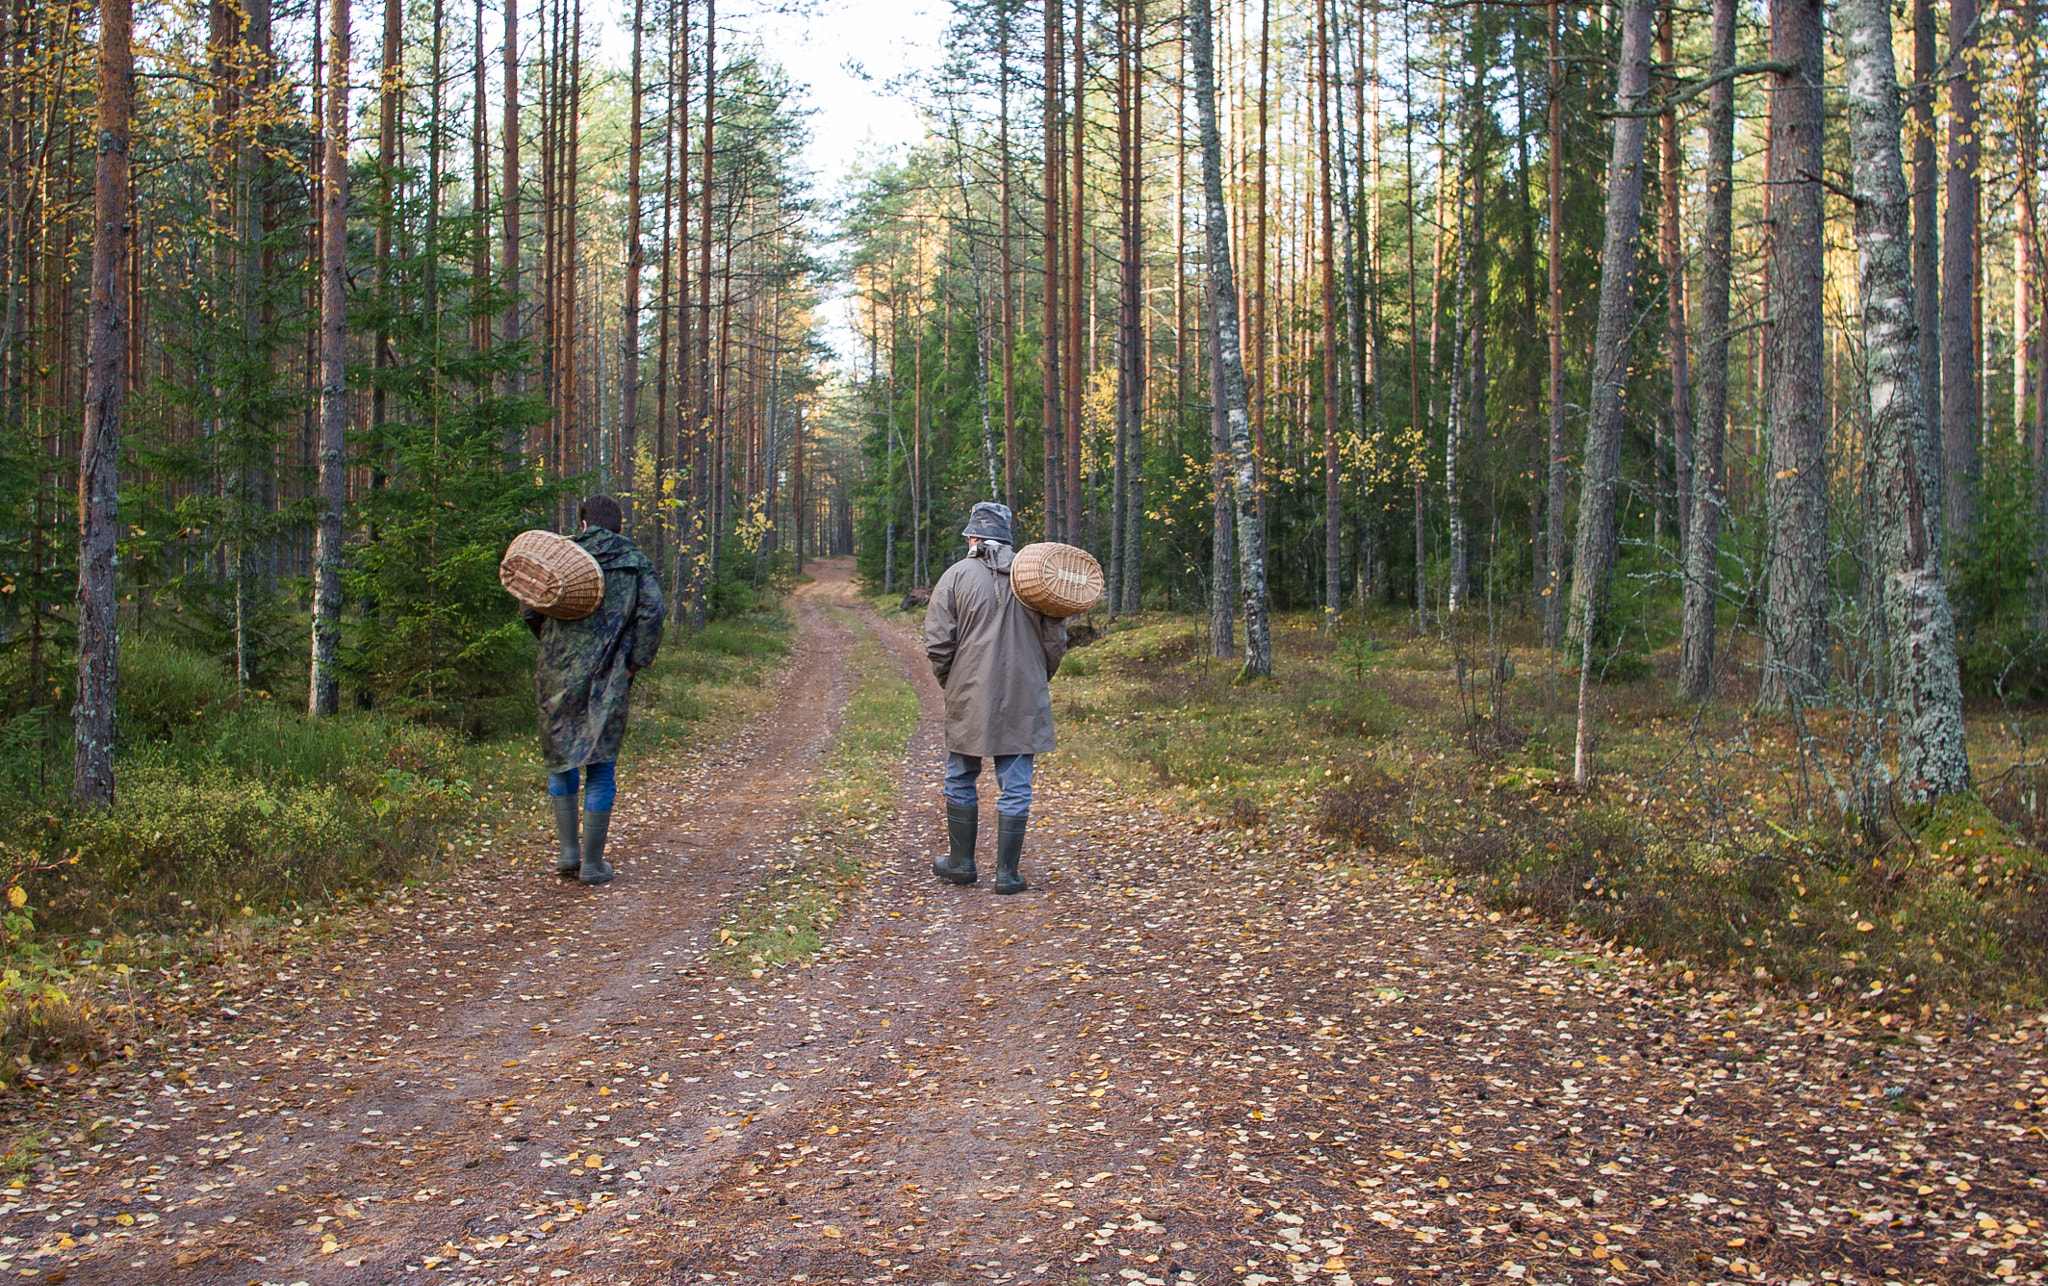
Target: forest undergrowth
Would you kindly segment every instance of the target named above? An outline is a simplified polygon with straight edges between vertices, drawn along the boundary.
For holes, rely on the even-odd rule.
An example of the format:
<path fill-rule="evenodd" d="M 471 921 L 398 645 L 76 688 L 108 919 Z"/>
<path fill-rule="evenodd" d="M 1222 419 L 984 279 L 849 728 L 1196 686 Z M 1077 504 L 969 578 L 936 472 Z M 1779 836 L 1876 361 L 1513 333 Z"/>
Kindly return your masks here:
<path fill-rule="evenodd" d="M 1347 624 L 1334 645 L 1323 637 L 1319 613 L 1275 618 L 1276 678 L 1239 685 L 1233 663 L 1203 658 L 1199 625 L 1185 617 L 1124 617 L 1095 643 L 1070 653 L 1053 687 L 1063 760 L 1157 798 L 1202 830 L 1233 832 L 1248 850 L 1328 863 L 1334 881 L 1386 860 L 1479 901 L 1490 918 L 1535 917 L 1654 958 L 1673 973 L 1859 1007 L 1894 1031 L 1954 1010 L 2041 1003 L 2048 969 L 2048 897 L 2037 810 L 2044 778 L 2028 757 L 2029 714 L 1996 706 L 1972 712 L 1969 739 L 1982 793 L 1949 797 L 1932 811 L 1859 819 L 1818 801 L 1798 747 L 1849 735 L 1850 715 L 1809 709 L 1800 717 L 1759 712 L 1742 692 L 1739 663 L 1720 701 L 1697 706 L 1677 698 L 1666 675 L 1676 658 L 1653 652 L 1598 687 L 1595 776 L 1583 794 L 1572 783 L 1576 674 L 1557 675 L 1534 640 L 1500 636 L 1472 638 L 1418 636 L 1412 617 L 1389 610 Z"/>
<path fill-rule="evenodd" d="M 186 977 L 229 957 L 296 951 L 317 940 L 336 901 L 393 897 L 432 878 L 439 865 L 492 846 L 497 835 L 540 825 L 543 780 L 529 714 L 485 737 L 376 711 L 350 710 L 316 721 L 283 701 L 240 695 L 220 666 L 164 640 L 124 643 L 119 792 L 114 808 L 93 814 L 72 807 L 62 783 L 50 783 L 32 747 L 2 764 L 16 807 L 0 815 L 0 871 L 8 904 L 0 921 L 0 1081 L 35 1077 L 38 1063 L 117 1056 L 146 1025 L 154 994 L 187 989 Z M 772 699 L 765 682 L 789 650 L 792 621 L 779 604 L 766 603 L 673 639 L 635 685 L 631 753 L 620 769 L 628 790 L 636 766 L 684 743 L 719 739 Z"/>

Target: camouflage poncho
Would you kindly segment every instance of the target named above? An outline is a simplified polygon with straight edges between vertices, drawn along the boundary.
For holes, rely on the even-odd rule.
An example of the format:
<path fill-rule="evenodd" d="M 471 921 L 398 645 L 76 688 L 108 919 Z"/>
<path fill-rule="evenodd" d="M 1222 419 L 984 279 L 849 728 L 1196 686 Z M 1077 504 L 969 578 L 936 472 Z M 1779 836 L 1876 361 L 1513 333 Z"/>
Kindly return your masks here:
<path fill-rule="evenodd" d="M 629 538 L 594 526 L 573 537 L 605 571 L 604 602 L 589 616 L 573 621 L 554 619 L 525 608 L 520 615 L 539 640 L 535 679 L 543 759 L 550 773 L 618 759 L 626 728 L 632 675 L 654 661 L 661 643 L 664 607 L 656 569 Z"/>

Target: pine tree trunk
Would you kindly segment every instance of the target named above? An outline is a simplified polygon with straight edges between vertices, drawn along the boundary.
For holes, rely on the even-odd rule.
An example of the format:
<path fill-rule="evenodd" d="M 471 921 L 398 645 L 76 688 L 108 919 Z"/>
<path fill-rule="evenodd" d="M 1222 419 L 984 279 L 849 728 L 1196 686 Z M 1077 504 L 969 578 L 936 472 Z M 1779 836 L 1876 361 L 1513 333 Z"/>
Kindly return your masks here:
<path fill-rule="evenodd" d="M 1252 443 L 1223 180 L 1221 139 L 1218 122 L 1209 0 L 1192 0 L 1188 17 L 1192 27 L 1194 65 L 1204 176 L 1204 217 L 1210 275 L 1214 284 L 1210 334 L 1221 378 L 1217 394 L 1229 427 L 1239 562 L 1239 588 L 1246 629 L 1246 649 L 1242 678 L 1259 678 L 1271 675 L 1272 659 L 1266 600 L 1265 544 L 1259 521 L 1257 460 Z"/>
<path fill-rule="evenodd" d="M 1561 12 L 1558 0 L 1551 0 L 1548 18 L 1549 91 L 1547 148 L 1548 176 L 1548 368 L 1547 489 L 1545 506 L 1544 647 L 1554 650 L 1563 642 L 1564 602 L 1564 513 L 1567 495 L 1568 467 L 1564 441 L 1565 423 L 1562 232 L 1563 212 L 1563 104 L 1564 76 L 1561 46 Z"/>
<path fill-rule="evenodd" d="M 696 603 L 696 535 L 703 528 L 699 486 L 702 478 L 694 394 L 694 364 L 690 357 L 690 253 L 695 243 L 690 241 L 690 5 L 680 0 L 669 13 L 680 18 L 676 58 L 676 237 L 676 474 L 676 501 L 669 509 L 676 517 L 676 630 L 686 623 L 701 625 Z"/>
<path fill-rule="evenodd" d="M 1116 71 L 1114 95 L 1118 227 L 1116 353 L 1116 383 L 1112 433 L 1111 488 L 1107 562 L 1105 568 L 1107 609 L 1113 614 L 1122 611 L 1123 541 L 1130 428 L 1130 354 L 1128 340 L 1130 302 L 1125 291 L 1126 269 L 1129 265 L 1130 132 L 1132 101 L 1130 79 L 1130 41 L 1126 0 L 1118 0 L 1114 7 Z"/>
<path fill-rule="evenodd" d="M 804 457 L 805 435 L 805 405 L 800 402 L 794 407 L 792 485 L 792 515 L 795 538 L 794 571 L 799 574 L 803 572 L 807 552 L 808 510 L 809 498 L 806 482 Z"/>
<path fill-rule="evenodd" d="M 429 43 L 430 48 L 428 90 L 429 105 L 427 131 L 428 169 L 426 189 L 427 203 L 423 225 L 422 260 L 423 280 L 422 299 L 427 317 L 433 318 L 430 351 L 437 355 L 443 351 L 444 342 L 438 292 L 438 273 L 441 263 L 440 244 L 438 239 L 442 193 L 445 118 L 444 113 L 445 90 L 444 69 L 446 0 L 432 0 Z"/>
<path fill-rule="evenodd" d="M 1128 370 L 1128 432 L 1123 537 L 1123 611 L 1134 613 L 1142 609 L 1142 591 L 1145 454 L 1145 427 L 1150 350 L 1144 300 L 1144 51 L 1146 47 L 1146 0 L 1132 0 L 1134 29 L 1129 39 L 1130 115 L 1125 212 L 1124 292 L 1127 333 L 1125 347 Z"/>
<path fill-rule="evenodd" d="M 1660 230 L 1661 250 L 1667 285 L 1667 348 L 1670 376 L 1670 407 L 1674 467 L 1672 488 L 1680 550 L 1687 548 L 1694 438 L 1687 342 L 1688 327 L 1686 266 L 1681 229 L 1682 188 L 1680 181 L 1679 133 L 1675 108 L 1661 117 L 1660 156 L 1663 205 Z M 1672 78 L 1676 80 L 1672 9 L 1666 8 L 1661 19 L 1660 58 Z"/>
<path fill-rule="evenodd" d="M 1404 10 L 1403 46 L 1404 154 L 1404 203 L 1410 227 L 1407 243 L 1407 276 L 1410 322 L 1408 335 L 1411 430 L 1416 439 L 1412 474 L 1414 558 L 1413 590 L 1417 633 L 1426 633 L 1428 627 L 1426 537 L 1426 467 L 1423 446 L 1423 377 L 1418 312 L 1420 300 L 1415 231 L 1421 224 L 1416 206 L 1415 169 L 1413 150 L 1415 115 L 1412 80 L 1412 34 L 1408 10 Z"/>
<path fill-rule="evenodd" d="M 667 567 L 667 539 L 674 510 L 670 498 L 671 441 L 670 416 L 673 372 L 673 307 L 674 213 L 675 209 L 679 51 L 676 15 L 681 4 L 670 5 L 667 29 L 666 105 L 663 129 L 663 159 L 657 311 L 658 323 L 655 430 L 656 434 L 649 502 L 653 507 L 653 562 L 658 571 Z M 672 602 L 678 590 L 674 580 L 668 582 Z"/>
<path fill-rule="evenodd" d="M 1118 398 L 1110 542 L 1115 592 L 1111 610 L 1132 613 L 1139 609 L 1142 519 L 1138 477 L 1142 469 L 1145 367 L 1142 260 L 1142 4 L 1137 0 L 1125 0 L 1119 11 L 1118 127 L 1119 229 Z"/>
<path fill-rule="evenodd" d="M 1356 243 L 1358 201 L 1353 188 L 1367 188 L 1364 87 L 1371 63 L 1365 53 L 1362 22 L 1355 59 L 1357 78 L 1353 82 L 1354 116 L 1358 122 L 1355 138 L 1347 140 L 1341 94 L 1343 81 L 1341 45 L 1334 60 L 1339 105 L 1334 112 L 1338 245 L 1347 350 L 1347 406 L 1355 434 L 1365 448 L 1364 458 L 1371 462 L 1382 445 L 1379 420 L 1368 421 L 1364 404 L 1368 362 L 1364 322 L 1365 262 L 1372 253 L 1377 221 L 1370 219 L 1363 252 Z M 1362 611 L 1372 590 L 1376 533 L 1372 500 L 1372 470 L 1368 465 L 1361 480 L 1360 543 L 1357 557 L 1356 602 Z M 1375 332 L 1372 383 L 1377 403 L 1377 336 Z M 1350 162 L 1350 142 L 1356 142 L 1358 161 L 1354 167 Z M 1371 119 L 1377 132 L 1377 88 Z"/>
<path fill-rule="evenodd" d="M 1925 502 L 1939 475 L 1919 454 L 1924 406 L 1918 385 L 1920 361 L 1906 191 L 1900 154 L 1901 113 L 1893 59 L 1890 11 L 1886 0 L 1840 0 L 1836 16 L 1844 48 L 1852 177 L 1871 437 L 1877 489 L 1877 545 L 1886 582 L 1885 600 L 1891 701 L 1896 714 L 1899 745 L 1898 784 L 1909 802 L 1922 802 L 1970 788 L 1953 621 L 1939 565 L 1933 558 L 1930 529 L 1937 520 Z"/>
<path fill-rule="evenodd" d="M 640 286 L 644 265 L 644 251 L 641 241 L 641 180 L 643 153 L 643 94 L 642 59 L 644 28 L 644 0 L 635 0 L 632 42 L 627 196 L 626 271 L 623 283 L 621 405 L 618 474 L 622 482 L 620 497 L 624 519 L 632 521 L 637 487 L 637 455 L 640 389 Z"/>
<path fill-rule="evenodd" d="M 1064 388 L 1061 369 L 1064 363 L 1063 311 L 1060 299 L 1064 262 L 1064 219 L 1060 198 L 1065 176 L 1061 157 L 1064 134 L 1061 117 L 1065 0 L 1044 0 L 1045 47 L 1044 51 L 1043 142 L 1045 174 L 1043 183 L 1042 336 L 1044 534 L 1047 540 L 1066 540 L 1063 499 Z"/>
<path fill-rule="evenodd" d="M 2028 440 L 2029 420 L 2028 410 L 2034 394 L 2028 363 L 2035 327 L 2033 285 L 2038 255 L 2035 212 L 2036 155 L 2038 120 L 2031 110 L 2022 114 L 2012 129 L 2017 145 L 2017 215 L 2013 229 L 2013 279 L 2012 366 L 2013 375 L 2012 424 L 2013 442 L 2023 444 Z M 2030 35 L 2021 41 L 2019 52 L 2019 102 L 2032 106 L 2037 100 L 2034 71 L 2035 50 Z"/>
<path fill-rule="evenodd" d="M 1583 788 L 1589 778 L 1590 673 L 1593 635 L 1615 559 L 1618 468 L 1622 438 L 1638 242 L 1640 235 L 1646 119 L 1632 114 L 1641 104 L 1649 84 L 1652 11 L 1650 0 L 1626 0 L 1621 13 L 1621 39 L 1595 342 L 1592 357 L 1591 413 L 1587 431 L 1572 584 L 1572 636 L 1582 654 L 1574 780 Z"/>
<path fill-rule="evenodd" d="M 701 627 L 708 613 L 708 586 L 716 574 L 719 469 L 713 454 L 714 391 L 711 358 L 712 322 L 711 296 L 714 235 L 712 216 L 715 177 L 716 75 L 716 0 L 707 0 L 703 64 L 705 80 L 701 167 L 699 273 L 699 321 L 697 377 L 697 435 L 700 460 L 699 500 L 693 562 L 692 620 Z"/>
<path fill-rule="evenodd" d="M 1702 241 L 1700 398 L 1689 496 L 1690 516 L 1685 536 L 1679 688 L 1689 700 L 1706 700 L 1714 690 L 1719 539 L 1725 508 L 1723 461 L 1727 416 L 1730 299 L 1732 274 L 1734 94 L 1733 79 L 1724 79 L 1708 90 L 1707 204 Z M 1710 75 L 1725 75 L 1735 62 L 1735 0 L 1713 0 Z"/>
<path fill-rule="evenodd" d="M 1768 264 L 1774 324 L 1769 410 L 1769 538 L 1761 699 L 1767 706 L 1823 698 L 1829 683 L 1827 624 L 1828 582 L 1823 333 L 1822 17 L 1820 0 L 1770 0 L 1772 58 L 1799 70 L 1772 74 L 1772 231 Z"/>
<path fill-rule="evenodd" d="M 1009 0 L 999 0 L 998 12 L 999 110 L 998 141 L 999 186 L 998 199 L 1000 224 L 999 243 L 1001 303 L 1001 359 L 1004 433 L 1003 498 L 1014 517 L 1017 507 L 1018 434 L 1017 429 L 1017 392 L 1015 376 L 1016 294 L 1012 218 L 1012 161 L 1010 141 L 1010 91 L 1012 76 L 1010 57 L 1011 15 Z"/>
<path fill-rule="evenodd" d="M 479 221 L 474 233 L 470 288 L 473 296 L 481 295 L 489 287 L 489 227 L 482 222 L 488 204 L 487 99 L 486 54 L 483 1 L 473 0 L 473 36 L 475 59 L 473 68 L 471 136 L 471 216 Z M 472 322 L 472 348 L 478 355 L 486 352 L 491 346 L 491 319 L 478 308 Z"/>
<path fill-rule="evenodd" d="M 1087 541 L 1083 510 L 1082 463 L 1087 369 L 1084 365 L 1084 299 L 1092 305 L 1094 294 L 1087 270 L 1090 249 L 1086 223 L 1086 144 L 1085 140 L 1086 56 L 1086 7 L 1078 0 L 1073 8 L 1071 128 L 1070 177 L 1063 209 L 1068 221 L 1065 343 L 1066 406 L 1063 487 L 1065 540 L 1079 545 Z"/>
<path fill-rule="evenodd" d="M 118 597 L 116 545 L 120 525 L 118 476 L 126 353 L 129 254 L 127 230 L 130 132 L 135 108 L 131 0 L 100 0 L 93 242 L 83 439 L 80 444 L 78 486 L 77 686 L 74 713 L 73 791 L 80 807 L 111 808 L 115 795 L 116 682 L 118 671 Z"/>
<path fill-rule="evenodd" d="M 1255 105 L 1257 126 L 1253 189 L 1251 265 L 1243 294 L 1249 318 L 1248 360 L 1248 399 L 1254 449 L 1257 510 L 1261 532 L 1265 532 L 1265 473 L 1268 466 L 1267 439 L 1267 406 L 1271 395 L 1267 369 L 1269 339 L 1273 332 L 1269 319 L 1268 260 L 1270 209 L 1268 194 L 1271 166 L 1269 143 L 1271 24 L 1272 0 L 1260 0 L 1257 54 L 1258 74 Z"/>
<path fill-rule="evenodd" d="M 582 0 L 573 0 L 567 75 L 567 97 L 559 113 L 563 172 L 560 184 L 561 255 L 560 264 L 560 417 L 561 449 L 559 477 L 565 479 L 586 469 L 590 463 L 582 452 L 582 323 L 580 305 L 580 226 L 582 50 L 581 46 Z M 561 524 L 565 531 L 575 531 L 577 507 L 572 497 L 564 496 Z"/>
<path fill-rule="evenodd" d="M 1942 242 L 1940 321 L 1942 470 L 1944 477 L 1944 547 L 1949 558 L 1965 557 L 1976 528 L 1980 421 L 1981 415 L 1976 313 L 1980 145 L 1978 137 L 1974 50 L 1978 17 L 1978 0 L 1951 0 L 1949 11 L 1951 56 L 1944 68 L 1950 86 Z"/>
<path fill-rule="evenodd" d="M 1939 187 L 1941 182 L 1934 111 L 1938 73 L 1934 0 L 1911 0 L 1914 84 L 1908 101 L 1912 123 L 1912 253 L 1923 409 L 1921 458 L 1935 465 L 1939 476 L 1942 406 Z M 1942 564 L 1946 533 L 1938 516 L 1930 531 L 1935 563 Z M 1943 502 L 1938 492 L 1927 497 L 1927 503 L 1938 506 Z"/>
<path fill-rule="evenodd" d="M 342 544 L 346 486 L 345 436 L 348 422 L 345 327 L 348 104 L 350 47 L 349 0 L 331 0 L 328 56 L 327 135 L 323 145 L 324 166 L 320 327 L 320 430 L 317 486 L 319 506 L 314 553 L 314 578 L 308 713 L 313 718 L 331 716 L 338 711 Z"/>
<path fill-rule="evenodd" d="M 1339 424 L 1338 375 L 1341 359 L 1337 344 L 1337 251 L 1332 184 L 1330 77 L 1331 73 L 1329 8 L 1336 0 L 1317 0 L 1317 135 L 1320 197 L 1323 427 L 1324 431 L 1324 547 L 1325 631 L 1334 633 L 1342 612 L 1341 556 L 1342 516 L 1338 440 Z"/>
<path fill-rule="evenodd" d="M 520 98 L 519 83 L 518 0 L 504 0 L 503 82 L 504 92 L 502 139 L 503 152 L 501 274 L 508 297 L 501 329 L 503 341 L 509 347 L 522 343 L 521 304 Z M 525 454 L 525 429 L 510 426 L 506 432 L 504 447 L 508 470 L 521 468 Z M 509 364 L 505 391 L 515 399 L 525 393 L 525 362 Z"/>
<path fill-rule="evenodd" d="M 378 196 L 379 205 L 374 247 L 377 292 L 382 305 L 389 308 L 398 188 L 396 175 L 403 80 L 403 0 L 384 0 L 379 109 Z M 388 380 L 382 375 L 394 362 L 388 330 L 380 326 L 373 339 L 370 440 L 373 489 L 383 486 L 382 428 L 387 418 Z"/>

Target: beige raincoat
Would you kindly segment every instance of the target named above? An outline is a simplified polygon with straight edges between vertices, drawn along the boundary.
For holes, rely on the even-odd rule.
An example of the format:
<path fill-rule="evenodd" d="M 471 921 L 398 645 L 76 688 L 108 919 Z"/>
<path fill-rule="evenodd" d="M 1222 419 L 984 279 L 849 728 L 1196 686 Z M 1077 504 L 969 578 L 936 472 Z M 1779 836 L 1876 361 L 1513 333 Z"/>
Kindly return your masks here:
<path fill-rule="evenodd" d="M 987 556 L 970 556 L 952 565 L 935 585 L 925 619 L 925 644 L 932 671 L 945 692 L 946 716 L 945 747 L 949 752 L 980 757 L 1049 753 L 1056 747 L 1048 680 L 1059 666 L 1067 648 L 1066 624 L 1025 606 L 1012 593 L 1008 574 L 1014 552 L 1005 545 L 984 545 Z"/>

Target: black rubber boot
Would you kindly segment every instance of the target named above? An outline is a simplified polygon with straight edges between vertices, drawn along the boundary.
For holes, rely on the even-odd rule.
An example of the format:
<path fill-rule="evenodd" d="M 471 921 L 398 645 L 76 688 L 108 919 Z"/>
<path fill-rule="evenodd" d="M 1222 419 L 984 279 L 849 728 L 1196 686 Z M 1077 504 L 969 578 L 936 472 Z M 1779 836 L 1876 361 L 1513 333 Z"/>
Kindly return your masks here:
<path fill-rule="evenodd" d="M 582 864 L 577 815 L 581 811 L 576 794 L 551 797 L 555 812 L 557 836 L 560 847 L 555 867 L 557 874 L 572 877 L 577 876 Z"/>
<path fill-rule="evenodd" d="M 1028 816 L 1016 816 L 998 815 L 997 860 L 998 864 L 994 892 L 1000 895 L 1021 893 L 1029 888 L 1019 871 L 1022 848 L 1028 825 Z"/>
<path fill-rule="evenodd" d="M 948 855 L 931 863 L 934 875 L 957 885 L 973 885 L 979 880 L 974 857 L 978 831 L 978 806 L 961 806 L 949 801 L 946 808 L 949 848 Z"/>
<path fill-rule="evenodd" d="M 579 879 L 583 885 L 600 885 L 610 882 L 613 877 L 613 868 L 602 857 L 612 813 L 608 810 L 603 812 L 584 812 Z"/>

